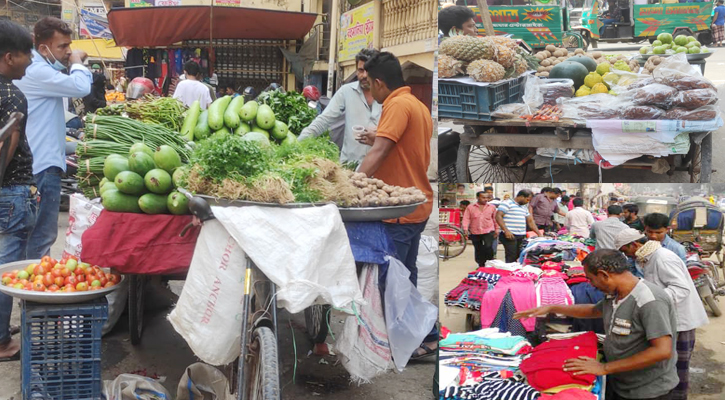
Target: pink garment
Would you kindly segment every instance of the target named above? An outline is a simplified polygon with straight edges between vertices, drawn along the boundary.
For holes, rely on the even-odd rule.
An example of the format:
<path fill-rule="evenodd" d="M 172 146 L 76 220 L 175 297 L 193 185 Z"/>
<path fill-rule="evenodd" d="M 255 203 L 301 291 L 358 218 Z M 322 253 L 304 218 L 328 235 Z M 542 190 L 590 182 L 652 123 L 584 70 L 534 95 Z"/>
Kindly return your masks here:
<path fill-rule="evenodd" d="M 531 280 L 523 277 L 505 276 L 500 279 L 493 290 L 486 292 L 481 303 L 481 324 L 482 328 L 487 328 L 491 326 L 497 314 L 501 304 L 508 291 L 510 291 L 515 307 L 518 312 L 528 310 L 536 307 L 536 292 L 534 284 Z M 536 322 L 536 318 L 525 318 L 520 321 L 528 333 L 534 330 Z"/>
<path fill-rule="evenodd" d="M 536 296 L 537 306 L 552 305 L 572 305 L 575 303 L 571 292 L 568 286 L 562 278 L 558 277 L 553 277 L 543 276 L 538 280 L 536 287 Z"/>
<path fill-rule="evenodd" d="M 482 205 L 475 203 L 468 206 L 465 211 L 462 224 L 464 231 L 468 232 L 469 231 L 475 235 L 485 234 L 498 231 L 498 226 L 495 217 L 497 210 L 495 206 L 491 204 Z"/>

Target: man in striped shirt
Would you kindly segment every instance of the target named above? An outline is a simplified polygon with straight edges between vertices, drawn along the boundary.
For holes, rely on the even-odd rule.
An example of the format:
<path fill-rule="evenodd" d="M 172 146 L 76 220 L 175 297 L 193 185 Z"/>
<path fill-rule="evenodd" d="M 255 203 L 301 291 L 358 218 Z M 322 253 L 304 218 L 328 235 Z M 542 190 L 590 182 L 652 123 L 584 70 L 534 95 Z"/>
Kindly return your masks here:
<path fill-rule="evenodd" d="M 496 221 L 503 231 L 500 235 L 499 240 L 503 244 L 506 256 L 505 258 L 507 263 L 514 262 L 518 260 L 527 231 L 527 226 L 539 236 L 541 235 L 528 209 L 528 205 L 534 195 L 530 190 L 524 189 L 519 192 L 513 200 L 506 200 L 499 205 L 496 217 Z"/>
<path fill-rule="evenodd" d="M 495 206 L 489 203 L 492 199 L 492 195 L 482 191 L 477 193 L 477 203 L 467 207 L 463 217 L 463 226 L 464 232 L 467 232 L 474 246 L 475 252 L 475 260 L 479 266 L 484 266 L 487 261 L 493 259 L 493 248 L 492 244 L 494 236 L 498 229 L 495 216 L 497 211 Z"/>

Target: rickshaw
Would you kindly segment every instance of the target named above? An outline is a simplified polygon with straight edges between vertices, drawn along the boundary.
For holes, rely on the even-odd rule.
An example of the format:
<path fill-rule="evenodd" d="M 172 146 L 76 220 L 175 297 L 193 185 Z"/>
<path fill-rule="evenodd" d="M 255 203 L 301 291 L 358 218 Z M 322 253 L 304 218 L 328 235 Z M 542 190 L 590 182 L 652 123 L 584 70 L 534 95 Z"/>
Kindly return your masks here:
<path fill-rule="evenodd" d="M 629 202 L 636 204 L 639 208 L 638 216 L 643 217 L 648 214 L 655 213 L 660 213 L 668 215 L 677 207 L 678 201 L 673 197 L 653 197 L 640 196 L 632 198 Z"/>
<path fill-rule="evenodd" d="M 463 254 L 467 244 L 467 238 L 462 228 L 462 214 L 460 208 L 439 208 L 439 258 L 445 261 Z"/>
<path fill-rule="evenodd" d="M 711 203 L 707 199 L 700 197 L 693 197 L 679 204 L 670 214 L 672 237 L 680 243 L 696 243 L 702 248 L 703 256 L 708 258 L 715 254 L 718 266 L 722 268 L 723 262 L 722 248 L 725 223 L 724 212 L 717 206 Z M 718 274 L 716 281 L 720 281 Z"/>
<path fill-rule="evenodd" d="M 697 257 L 688 260 L 687 266 L 700 296 L 704 301 L 716 317 L 722 314 L 716 297 L 723 295 L 718 267 L 722 268 L 723 262 L 722 247 L 725 219 L 721 210 L 706 199 L 701 197 L 693 197 L 680 204 L 670 215 L 671 235 L 673 239 L 682 244 L 691 250 L 695 250 Z M 709 259 L 714 254 L 717 261 Z M 706 269 L 705 273 L 699 273 L 698 270 Z M 696 275 L 692 275 L 695 270 Z"/>
<path fill-rule="evenodd" d="M 600 30 L 604 25 L 600 12 L 609 0 L 585 0 L 581 16 L 581 25 L 579 32 L 593 48 L 597 48 L 597 41 L 610 42 L 639 42 L 646 40 L 653 42 L 660 33 L 668 33 L 675 37 L 679 35 L 693 36 L 703 45 L 708 45 L 712 43 L 712 34 L 710 28 L 712 22 L 713 2 L 696 2 L 663 4 L 658 0 L 614 0 L 622 13 L 622 22 L 618 22 L 608 25 L 600 34 Z"/>

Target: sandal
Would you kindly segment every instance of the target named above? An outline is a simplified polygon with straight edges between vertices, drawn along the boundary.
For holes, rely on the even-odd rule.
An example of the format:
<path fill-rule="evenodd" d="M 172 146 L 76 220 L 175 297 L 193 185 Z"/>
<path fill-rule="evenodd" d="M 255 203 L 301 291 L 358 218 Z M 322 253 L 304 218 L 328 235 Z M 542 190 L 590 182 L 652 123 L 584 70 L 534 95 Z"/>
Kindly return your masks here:
<path fill-rule="evenodd" d="M 10 357 L 0 358 L 0 363 L 6 362 L 19 361 L 20 359 L 20 350 L 18 350 L 18 352 L 11 356 Z"/>
<path fill-rule="evenodd" d="M 423 349 L 424 353 L 420 354 L 416 352 L 412 355 L 410 359 L 413 360 L 417 360 L 429 357 L 430 356 L 435 355 L 438 349 L 437 347 L 434 349 L 429 347 L 424 344 L 426 343 L 422 343 L 419 347 L 419 349 Z"/>

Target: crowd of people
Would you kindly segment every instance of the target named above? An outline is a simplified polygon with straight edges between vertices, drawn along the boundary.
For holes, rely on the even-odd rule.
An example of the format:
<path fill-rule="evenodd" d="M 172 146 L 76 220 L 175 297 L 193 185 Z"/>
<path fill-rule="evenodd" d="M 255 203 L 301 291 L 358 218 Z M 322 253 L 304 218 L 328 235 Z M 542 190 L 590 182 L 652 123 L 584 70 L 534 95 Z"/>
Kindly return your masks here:
<path fill-rule="evenodd" d="M 639 399 L 678 400 L 687 399 L 689 380 L 689 364 L 696 341 L 696 329 L 708 324 L 707 314 L 686 266 L 686 248 L 669 236 L 670 216 L 652 212 L 641 218 L 636 204 L 627 204 L 618 198 L 611 198 L 605 216 L 587 209 L 581 194 L 570 197 L 557 188 L 545 188 L 535 196 L 530 190 L 520 190 L 514 198 L 493 205 L 492 188 L 477 193 L 477 203 L 461 206 L 463 211 L 462 226 L 474 246 L 476 263 L 481 267 L 494 258 L 492 238 L 497 236 L 504 247 L 506 264 L 519 261 L 522 244 L 537 237 L 565 234 L 594 239 L 596 249 L 582 261 L 589 283 L 605 297 L 597 304 L 579 304 L 571 306 L 547 306 L 519 312 L 516 318 L 527 318 L 555 314 L 578 318 L 602 318 L 605 333 L 604 352 L 606 362 L 593 359 L 569 360 L 565 366 L 566 370 L 584 374 L 607 375 L 614 392 L 612 399 Z"/>

